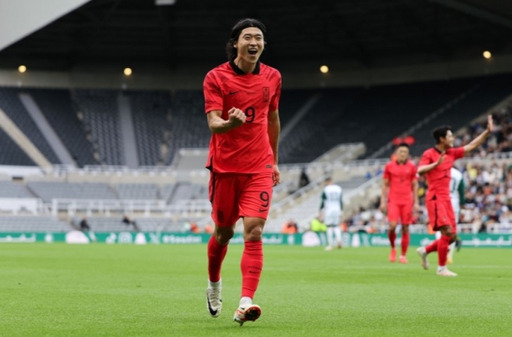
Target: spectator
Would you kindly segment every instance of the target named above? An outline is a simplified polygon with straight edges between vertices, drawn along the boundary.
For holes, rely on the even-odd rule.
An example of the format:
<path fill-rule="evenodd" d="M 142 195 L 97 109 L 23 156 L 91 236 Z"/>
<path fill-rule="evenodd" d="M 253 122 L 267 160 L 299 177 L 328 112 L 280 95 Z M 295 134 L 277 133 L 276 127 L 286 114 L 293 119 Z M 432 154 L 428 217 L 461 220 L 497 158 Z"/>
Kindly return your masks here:
<path fill-rule="evenodd" d="M 140 231 L 135 220 L 131 219 L 126 215 L 124 215 L 121 221 L 128 226 L 132 226 L 133 230 L 136 231 Z"/>

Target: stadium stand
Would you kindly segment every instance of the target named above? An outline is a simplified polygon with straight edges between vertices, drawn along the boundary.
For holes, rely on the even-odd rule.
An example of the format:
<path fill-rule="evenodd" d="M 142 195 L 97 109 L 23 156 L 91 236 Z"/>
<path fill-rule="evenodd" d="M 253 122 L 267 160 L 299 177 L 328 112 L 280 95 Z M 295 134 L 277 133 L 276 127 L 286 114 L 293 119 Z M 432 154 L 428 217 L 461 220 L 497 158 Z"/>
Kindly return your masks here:
<path fill-rule="evenodd" d="M 158 185 L 154 184 L 147 184 L 125 183 L 115 184 L 114 188 L 119 198 L 119 199 L 132 200 L 140 199 L 143 200 L 155 200 L 159 198 L 159 192 Z"/>
<path fill-rule="evenodd" d="M 27 188 L 24 184 L 19 183 L 15 183 L 9 180 L 3 181 L 0 180 L 0 198 L 34 198 L 34 196 Z"/>
<path fill-rule="evenodd" d="M 328 174 L 334 174 L 337 181 L 358 200 L 371 203 L 368 181 L 378 177 L 380 161 L 349 166 L 359 156 L 368 157 L 409 127 L 416 139 L 415 149 L 432 145 L 430 129 L 441 122 L 452 123 L 455 130 L 466 126 L 469 131 L 480 132 L 482 127 L 473 121 L 512 92 L 508 75 L 477 78 L 362 87 L 296 90 L 284 90 L 280 108 L 283 128 L 292 122 L 293 128 L 281 141 L 282 184 L 275 188 L 274 203 L 283 209 L 268 222 L 268 230 L 280 230 L 280 220 L 288 220 L 291 214 L 305 221 L 316 212 L 318 192 L 314 187 Z M 76 89 L 72 91 L 52 89 L 23 89 L 25 93 L 31 95 L 83 170 L 76 174 L 84 179 L 56 179 L 28 180 L 22 184 L 6 183 L 6 194 L 14 186 L 24 186 L 29 196 L 39 198 L 57 215 L 62 213 L 68 216 L 84 212 L 93 214 L 92 222 L 96 216 L 121 213 L 127 210 L 146 222 L 155 219 L 160 225 L 148 225 L 148 228 L 165 228 L 161 223 L 165 217 L 176 229 L 192 219 L 207 221 L 209 209 L 207 187 L 207 172 L 203 167 L 203 160 L 188 160 L 186 170 L 171 173 L 155 171 L 152 175 L 165 174 L 160 181 L 143 181 L 135 171 L 126 171 L 121 146 L 117 98 L 121 90 Z M 179 90 L 173 93 L 165 91 L 122 91 L 129 98 L 141 170 L 154 165 L 171 164 L 180 149 L 207 148 L 210 134 L 205 122 L 202 93 L 198 90 Z M 23 90 L 16 88 L 3 88 L 4 97 L 16 102 L 5 107 L 15 106 L 29 118 L 17 96 Z M 509 132 L 506 122 L 510 119 L 509 109 L 500 114 L 501 128 L 500 143 L 506 143 Z M 307 167 L 313 184 L 302 191 L 298 182 L 300 171 Z M 104 165 L 96 167 L 109 173 L 107 177 L 91 179 L 98 173 L 90 167 L 99 163 Z M 10 162 L 7 155 L 0 160 L 7 164 L 33 164 L 15 158 Z M 303 116 L 296 113 L 312 102 Z M 295 208 L 310 215 L 288 213 Z M 0 137 L 7 137 L 6 144 L 13 141 L 0 131 Z M 315 204 L 311 209 L 305 207 L 308 203 Z M 10 152 L 20 148 L 8 146 Z M 289 199 L 289 205 L 279 201 Z M 490 143 L 486 148 L 498 147 Z M 51 203 L 57 199 L 62 200 L 55 204 Z"/>
<path fill-rule="evenodd" d="M 28 182 L 27 186 L 30 191 L 39 197 L 45 202 L 50 203 L 54 199 L 83 199 L 98 200 L 117 199 L 116 193 L 112 189 L 107 183 L 89 183 L 81 182 L 83 183 L 63 182 Z"/>
<path fill-rule="evenodd" d="M 36 216 L 0 216 L 0 231 L 3 232 L 51 232 L 66 232 L 71 230 L 73 228 L 68 223 L 61 221 L 52 216 L 38 215 Z"/>
<path fill-rule="evenodd" d="M 41 132 L 37 126 L 37 122 L 33 120 L 20 100 L 18 90 L 11 88 L 0 88 L 0 107 L 5 113 L 17 126 L 31 141 L 47 159 L 53 164 L 59 164 L 61 163 Z"/>
<path fill-rule="evenodd" d="M 171 130 L 168 142 L 168 152 L 166 160 L 166 164 L 171 164 L 174 156 L 180 148 L 204 148 L 208 146 L 211 133 L 206 123 L 206 119 L 204 111 L 204 100 L 202 92 L 197 90 L 178 90 L 173 94 L 171 113 Z"/>
<path fill-rule="evenodd" d="M 164 144 L 166 145 L 166 138 L 169 132 L 171 126 L 168 120 L 168 115 L 170 112 L 171 100 L 170 93 L 157 91 L 128 91 L 127 94 L 130 99 L 135 129 L 136 142 L 140 165 L 145 166 L 149 166 L 163 164 L 164 158 L 164 154 L 161 149 Z"/>
<path fill-rule="evenodd" d="M 0 129 L 0 144 L 3 144 L 0 147 L 0 165 L 14 165 L 31 166 L 36 165 L 25 152 L 7 135 L 3 129 Z"/>
<path fill-rule="evenodd" d="M 411 154 L 415 155 L 419 155 L 434 143 L 431 132 L 436 126 L 443 125 L 448 125 L 452 126 L 453 130 L 458 130 L 469 124 L 474 119 L 504 99 L 512 93 L 512 76 L 508 75 L 502 75 L 479 79 L 472 88 L 456 101 L 444 107 L 441 112 L 437 114 L 427 121 L 413 134 L 416 139 L 416 143 L 411 148 Z"/>
<path fill-rule="evenodd" d="M 90 130 L 91 134 L 91 141 L 97 146 L 100 156 L 99 161 L 101 164 L 114 165 L 124 165 L 123 151 L 121 151 L 121 141 L 119 120 L 117 102 L 117 96 L 120 91 L 112 90 L 93 90 L 77 89 L 72 92 L 72 99 L 81 116 L 83 116 L 83 121 L 86 130 Z"/>
<path fill-rule="evenodd" d="M 94 151 L 93 146 L 90 140 L 90 131 L 84 129 L 84 125 L 79 119 L 72 102 L 69 90 L 59 89 L 30 89 L 26 91 L 33 97 L 36 102 L 48 121 L 58 133 L 59 136 L 78 166 L 92 165 L 97 163 L 94 157 Z"/>

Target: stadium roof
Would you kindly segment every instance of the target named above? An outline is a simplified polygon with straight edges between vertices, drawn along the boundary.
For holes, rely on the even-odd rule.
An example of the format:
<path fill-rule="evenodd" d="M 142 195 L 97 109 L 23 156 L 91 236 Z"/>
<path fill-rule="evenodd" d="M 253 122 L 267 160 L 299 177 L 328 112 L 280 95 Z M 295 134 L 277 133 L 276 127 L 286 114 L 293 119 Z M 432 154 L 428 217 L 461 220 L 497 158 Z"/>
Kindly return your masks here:
<path fill-rule="evenodd" d="M 209 67 L 225 60 L 224 47 L 232 25 L 240 18 L 253 17 L 261 19 L 268 27 L 268 45 L 263 60 L 284 70 L 300 67 L 317 67 L 322 64 L 333 64 L 339 67 L 368 69 L 397 64 L 439 62 L 480 58 L 484 50 L 489 50 L 495 55 L 512 54 L 512 2 L 497 0 L 319 0 L 312 1 L 294 0 L 248 0 L 242 1 L 176 0 L 174 5 L 156 6 L 157 0 L 93 0 L 0 51 L 0 68 L 16 67 L 23 62 L 33 69 L 67 71 L 75 69 L 110 66 L 155 67 L 161 66 L 171 70 L 194 66 Z"/>

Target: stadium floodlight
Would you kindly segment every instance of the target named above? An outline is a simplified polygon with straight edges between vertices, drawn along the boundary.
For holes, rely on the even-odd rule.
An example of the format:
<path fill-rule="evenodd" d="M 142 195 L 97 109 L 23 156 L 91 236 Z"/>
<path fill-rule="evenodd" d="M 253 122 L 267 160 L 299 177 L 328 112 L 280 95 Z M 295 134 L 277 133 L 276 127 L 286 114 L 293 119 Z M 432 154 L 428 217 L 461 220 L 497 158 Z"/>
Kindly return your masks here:
<path fill-rule="evenodd" d="M 20 65 L 18 68 L 18 72 L 21 73 L 25 73 L 27 71 L 27 67 L 24 65 Z"/>
<path fill-rule="evenodd" d="M 155 5 L 160 6 L 168 6 L 175 5 L 176 1 L 177 0 L 155 0 Z"/>
<path fill-rule="evenodd" d="M 483 57 L 486 59 L 490 59 L 492 57 L 492 53 L 489 51 L 487 50 L 483 52 Z"/>

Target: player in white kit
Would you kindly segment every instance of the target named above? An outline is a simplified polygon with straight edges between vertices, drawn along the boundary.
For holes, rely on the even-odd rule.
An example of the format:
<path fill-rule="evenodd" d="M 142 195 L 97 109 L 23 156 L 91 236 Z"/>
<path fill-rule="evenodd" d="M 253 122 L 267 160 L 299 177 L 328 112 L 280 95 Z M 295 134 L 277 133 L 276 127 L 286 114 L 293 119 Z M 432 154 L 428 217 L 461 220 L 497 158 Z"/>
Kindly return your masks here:
<path fill-rule="evenodd" d="M 322 191 L 320 208 L 320 212 L 323 212 L 324 216 L 324 223 L 327 227 L 327 239 L 328 245 L 325 250 L 332 250 L 336 244 L 338 248 L 342 248 L 342 243 L 341 230 L 339 225 L 343 207 L 343 203 L 342 199 L 343 195 L 341 187 L 333 183 L 332 179 L 329 177 L 324 180 L 326 185 Z"/>

